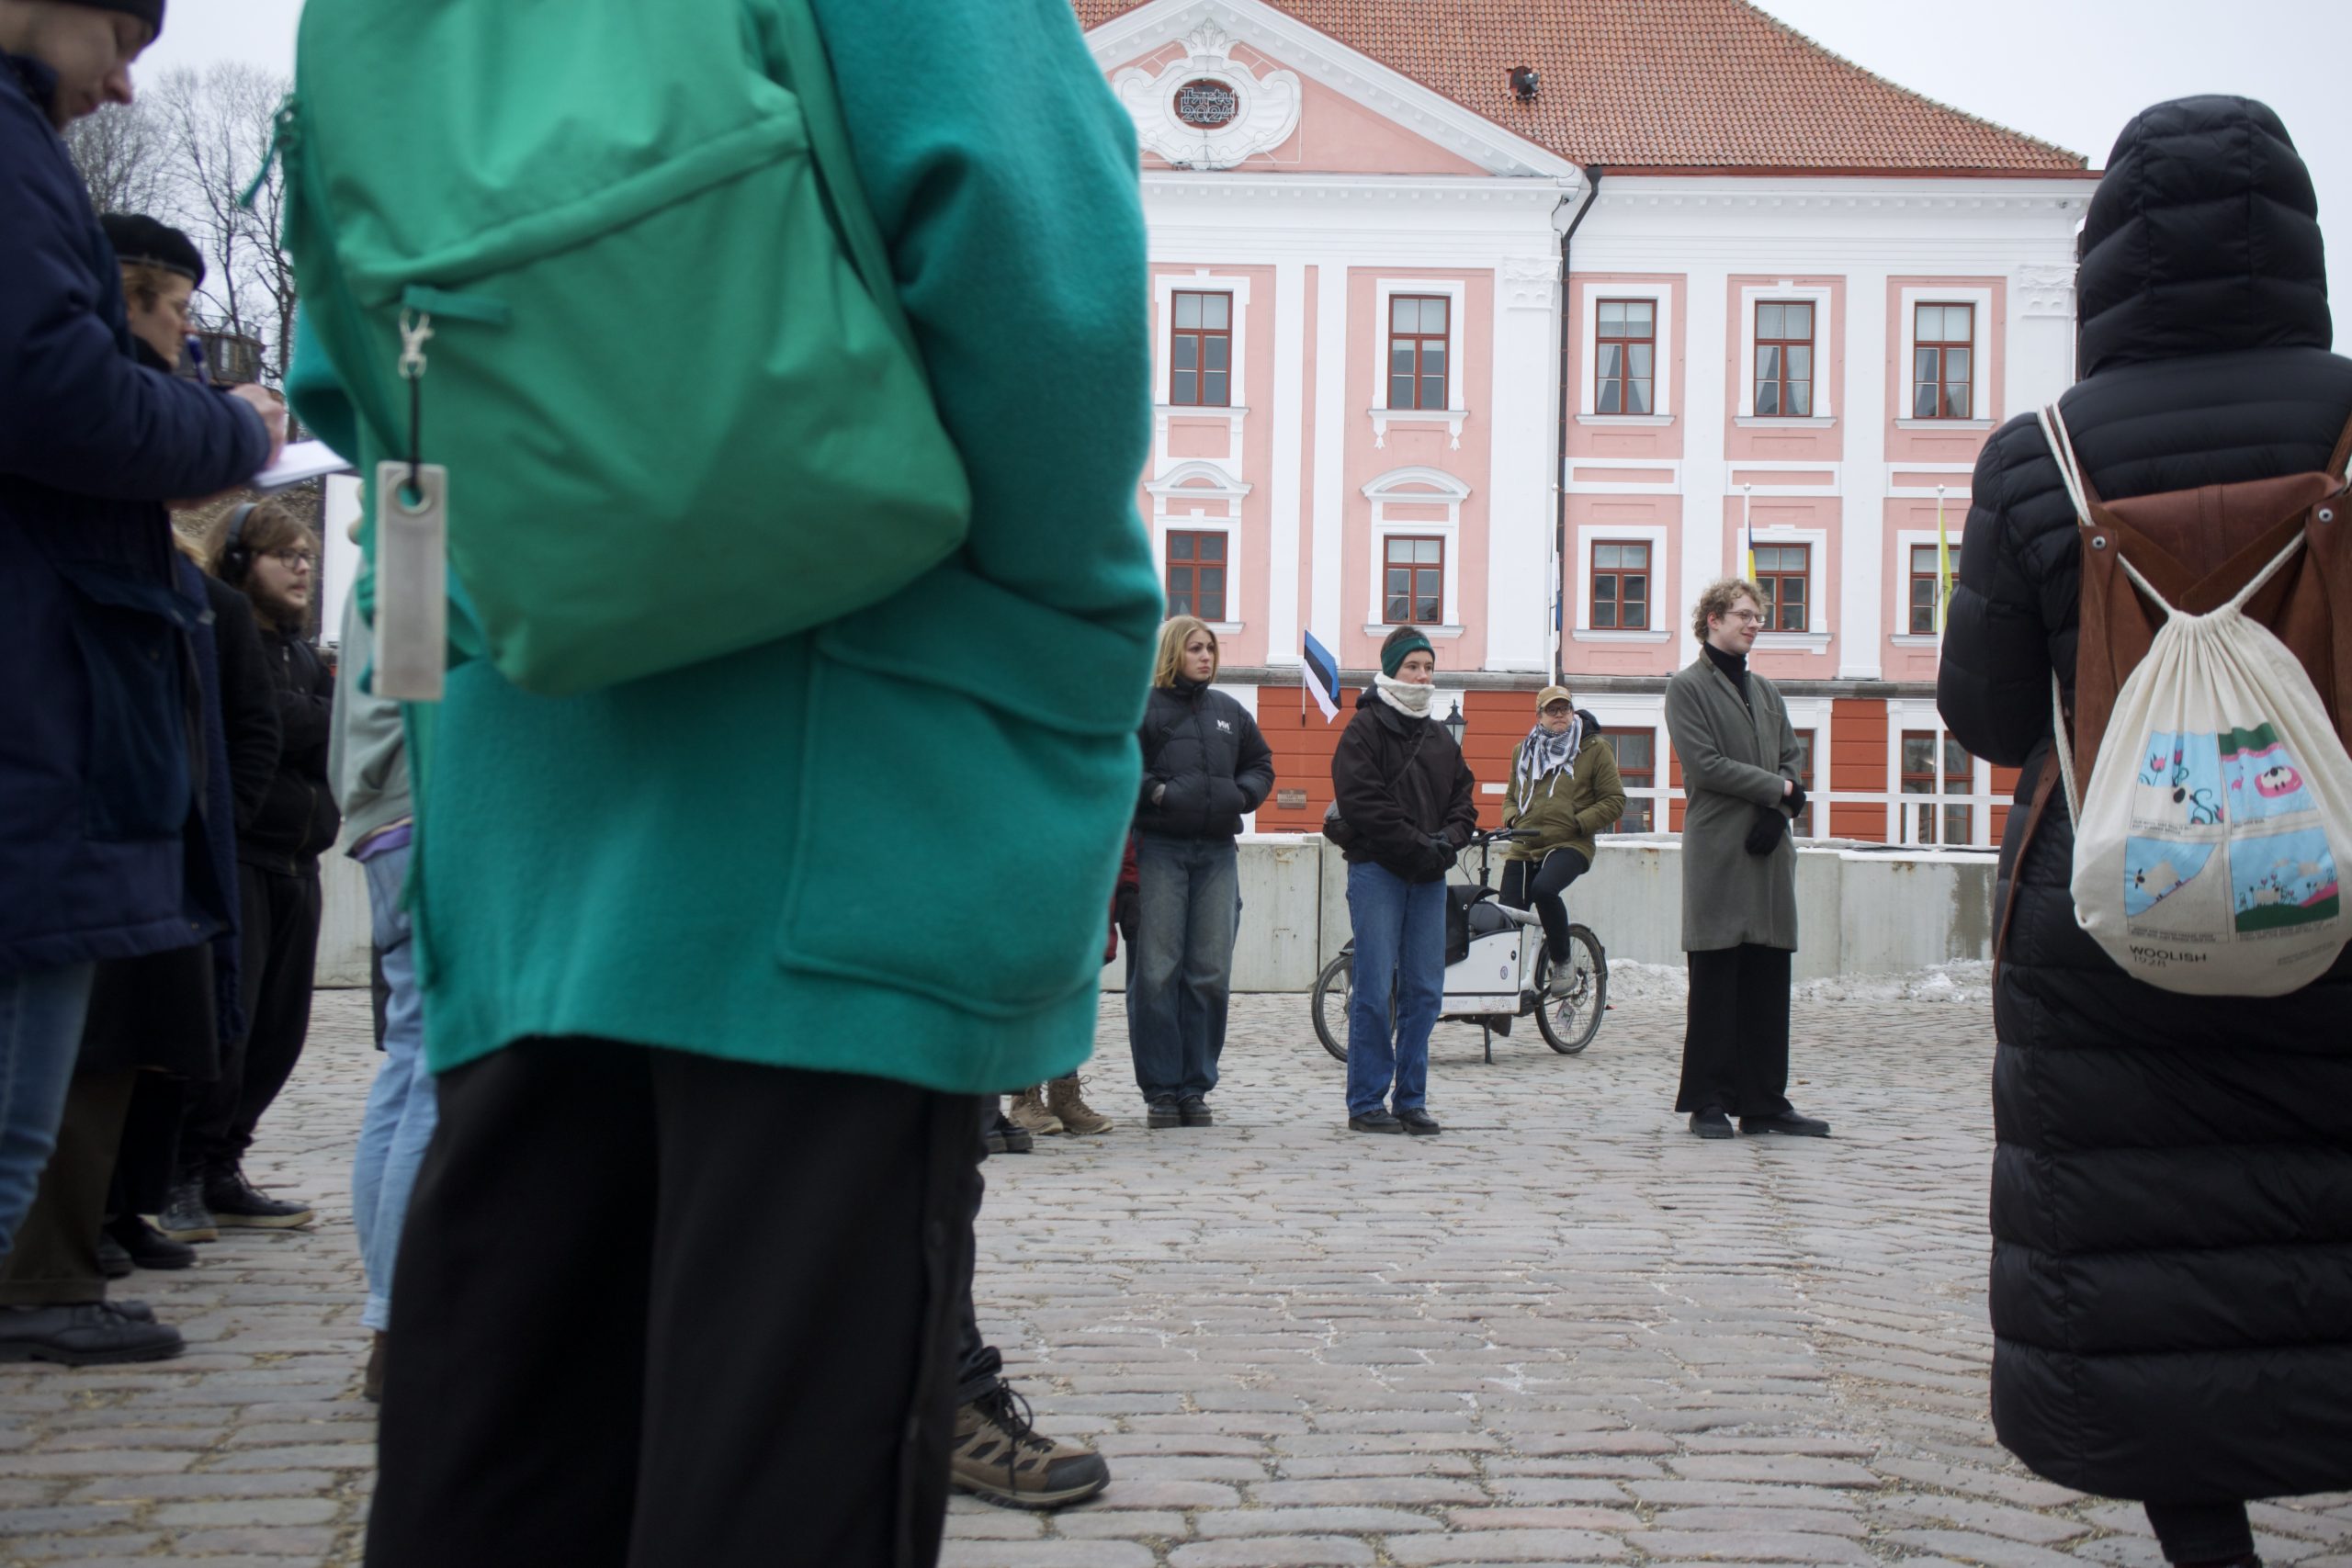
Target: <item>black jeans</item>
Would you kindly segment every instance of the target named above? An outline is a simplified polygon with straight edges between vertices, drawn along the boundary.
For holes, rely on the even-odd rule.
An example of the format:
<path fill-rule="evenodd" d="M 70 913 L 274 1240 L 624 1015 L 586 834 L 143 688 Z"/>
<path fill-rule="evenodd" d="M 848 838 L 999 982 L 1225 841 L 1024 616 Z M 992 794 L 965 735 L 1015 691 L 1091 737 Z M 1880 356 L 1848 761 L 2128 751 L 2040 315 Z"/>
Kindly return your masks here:
<path fill-rule="evenodd" d="M 1785 1093 L 1789 1069 L 1790 1000 L 1792 953 L 1755 943 L 1733 948 L 1688 953 L 1689 990 L 1686 1035 L 1680 1088 L 1675 1109 L 1685 1113 L 1716 1109 L 1733 1116 L 1766 1115 L 1791 1109 Z"/>
<path fill-rule="evenodd" d="M 958 1407 L 971 1403 L 992 1390 L 1001 1379 L 1002 1361 L 1001 1352 L 985 1341 L 978 1325 L 974 1295 L 977 1252 L 977 1222 L 984 1195 L 984 1178 L 979 1168 L 987 1157 L 986 1144 L 978 1141 L 968 1211 L 966 1216 L 959 1296 L 960 1302 L 955 1371 L 955 1403 Z M 983 1133 L 995 1117 L 995 1100 L 985 1100 L 980 1128 Z"/>
<path fill-rule="evenodd" d="M 97 1256 L 97 1246 L 124 1119 L 140 1073 L 131 1068 L 74 1075 L 70 1085 L 53 1153 L 42 1174 L 36 1198 L 20 1226 L 15 1248 L 0 1267 L 0 1305 L 63 1305 L 104 1301 L 107 1284 Z"/>
<path fill-rule="evenodd" d="M 2183 1505 L 2149 1502 L 2143 1504 L 2166 1561 L 2173 1563 L 2214 1563 L 2252 1557 L 2254 1543 L 2246 1509 L 2243 1503 Z"/>
<path fill-rule="evenodd" d="M 440 1077 L 437 1131 L 421 1169 L 401 1245 L 367 1562 L 375 1568 L 501 1568 L 543 1563 L 592 1568 L 929 1568 L 939 1550 L 948 1483 L 957 1313 L 966 1262 L 978 1101 L 882 1079 L 764 1066 L 593 1039 L 526 1040 Z"/>
<path fill-rule="evenodd" d="M 1499 892 L 1500 901 L 1511 908 L 1525 909 L 1532 905 L 1543 923 L 1548 951 L 1555 964 L 1569 961 L 1568 917 L 1562 893 L 1589 869 L 1591 863 L 1578 851 L 1564 848 L 1549 852 L 1540 863 L 1516 860 L 1505 863 Z"/>
<path fill-rule="evenodd" d="M 244 1040 L 224 1043 L 219 1078 L 194 1095 L 181 1156 L 185 1173 L 199 1178 L 233 1168 L 251 1146 L 258 1122 L 290 1077 L 307 1040 L 322 911 L 321 874 L 315 863 L 291 875 L 241 864 L 240 990 L 249 1027 Z"/>

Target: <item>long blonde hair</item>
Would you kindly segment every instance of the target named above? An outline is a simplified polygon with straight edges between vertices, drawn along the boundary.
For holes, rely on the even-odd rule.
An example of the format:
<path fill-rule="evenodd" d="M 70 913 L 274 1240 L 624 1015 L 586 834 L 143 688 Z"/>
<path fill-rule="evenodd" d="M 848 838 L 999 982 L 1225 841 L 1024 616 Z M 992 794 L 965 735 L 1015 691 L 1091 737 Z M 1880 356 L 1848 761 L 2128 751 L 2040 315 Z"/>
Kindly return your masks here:
<path fill-rule="evenodd" d="M 1221 648 L 1215 631 L 1204 620 L 1193 615 L 1181 615 L 1169 618 L 1162 626 L 1152 682 L 1157 687 L 1173 687 L 1181 671 L 1183 649 L 1195 630 L 1208 635 L 1216 665 L 1213 665 L 1211 679 L 1215 677 L 1217 665 L 1221 665 Z"/>

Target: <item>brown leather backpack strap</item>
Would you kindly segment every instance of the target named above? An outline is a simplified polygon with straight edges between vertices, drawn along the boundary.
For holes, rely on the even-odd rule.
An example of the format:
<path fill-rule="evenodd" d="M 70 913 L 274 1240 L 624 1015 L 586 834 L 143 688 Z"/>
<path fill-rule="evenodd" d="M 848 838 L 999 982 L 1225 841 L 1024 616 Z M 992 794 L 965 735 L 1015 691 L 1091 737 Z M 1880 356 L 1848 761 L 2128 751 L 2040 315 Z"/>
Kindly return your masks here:
<path fill-rule="evenodd" d="M 2352 465 L 2352 418 L 2347 418 L 2326 466 L 2326 472 L 2340 479 L 2347 476 L 2347 465 Z"/>
<path fill-rule="evenodd" d="M 2001 964 L 2005 960 L 2027 856 L 2054 794 L 2059 773 L 2054 747 L 2044 761 L 2010 868 L 2008 890 L 1998 920 L 1993 951 L 1993 984 L 1997 989 Z"/>

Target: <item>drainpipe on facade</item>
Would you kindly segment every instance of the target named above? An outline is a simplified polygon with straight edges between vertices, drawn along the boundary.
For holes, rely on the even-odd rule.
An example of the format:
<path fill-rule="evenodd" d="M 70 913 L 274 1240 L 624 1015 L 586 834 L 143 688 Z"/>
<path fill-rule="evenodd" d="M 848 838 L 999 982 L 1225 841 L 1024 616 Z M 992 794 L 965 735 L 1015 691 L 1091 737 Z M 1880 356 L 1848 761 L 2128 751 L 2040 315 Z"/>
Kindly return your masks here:
<path fill-rule="evenodd" d="M 1558 426 L 1554 480 L 1555 495 L 1555 568 L 1552 586 L 1555 593 L 1554 684 L 1565 684 L 1566 465 L 1573 394 L 1572 371 L 1575 330 L 1570 321 L 1571 246 L 1574 235 L 1593 207 L 1606 169 L 1598 164 L 1584 166 L 1587 187 L 1586 199 L 1562 234 L 1560 245 L 1560 362 L 1558 393 Z"/>

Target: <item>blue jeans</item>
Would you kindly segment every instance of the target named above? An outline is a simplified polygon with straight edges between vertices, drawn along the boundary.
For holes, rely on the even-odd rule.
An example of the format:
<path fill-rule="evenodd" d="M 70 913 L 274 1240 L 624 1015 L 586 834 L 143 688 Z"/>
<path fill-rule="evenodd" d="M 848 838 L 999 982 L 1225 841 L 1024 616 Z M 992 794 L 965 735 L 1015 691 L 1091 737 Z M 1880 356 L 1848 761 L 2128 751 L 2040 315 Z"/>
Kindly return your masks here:
<path fill-rule="evenodd" d="M 78 1054 L 96 968 L 85 963 L 0 976 L 0 1260 L 8 1257 L 18 1225 L 31 1207 L 51 1151 Z"/>
<path fill-rule="evenodd" d="M 410 915 L 400 903 L 411 852 L 403 846 L 365 863 L 374 937 L 389 993 L 385 1009 L 384 1055 L 364 1112 L 353 1169 L 354 1216 L 368 1293 L 361 1322 L 363 1326 L 379 1332 L 389 1327 L 395 1260 L 416 1174 L 437 1120 L 435 1081 L 425 1064 L 421 997 L 417 984 Z"/>
<path fill-rule="evenodd" d="M 1230 839 L 1185 840 L 1144 833 L 1137 837 L 1139 886 L 1135 959 L 1126 996 L 1130 1046 L 1138 1087 L 1146 1101 L 1207 1095 L 1216 1086 L 1227 1022 L 1232 961 L 1240 908 L 1236 843 Z"/>
<path fill-rule="evenodd" d="M 1351 1117 L 1380 1111 L 1393 1090 L 1393 1109 L 1398 1112 L 1425 1107 L 1429 1039 L 1440 1014 L 1443 992 L 1446 882 L 1408 883 L 1376 863 L 1352 863 L 1348 866 L 1348 897 L 1354 947 L 1349 1012 L 1347 1097 Z M 1393 1037 L 1389 1004 L 1393 985 L 1396 1001 Z"/>

